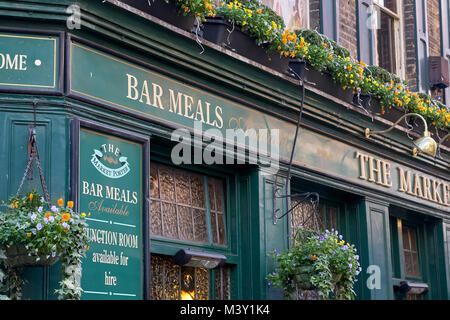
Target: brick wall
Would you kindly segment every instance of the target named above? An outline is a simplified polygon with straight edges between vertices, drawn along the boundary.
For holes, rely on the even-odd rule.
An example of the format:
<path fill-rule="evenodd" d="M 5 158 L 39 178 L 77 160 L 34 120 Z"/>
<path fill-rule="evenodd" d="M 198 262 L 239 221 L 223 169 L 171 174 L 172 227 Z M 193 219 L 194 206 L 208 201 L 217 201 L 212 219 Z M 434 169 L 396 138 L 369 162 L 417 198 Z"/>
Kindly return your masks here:
<path fill-rule="evenodd" d="M 441 43 L 440 39 L 441 35 L 441 28 L 440 19 L 439 4 L 440 0 L 427 0 L 427 10 L 428 28 L 429 48 L 429 52 L 430 56 L 441 56 Z"/>
<path fill-rule="evenodd" d="M 414 0 L 404 0 L 403 3 L 404 30 L 404 44 L 405 52 L 401 53 L 405 55 L 405 67 L 406 79 L 411 89 L 415 91 L 417 90 L 417 84 L 416 49 L 416 40 L 415 29 L 416 31 L 415 19 Z"/>
<path fill-rule="evenodd" d="M 357 57 L 357 28 L 356 5 L 356 0 L 339 0 L 339 44 L 348 49 L 353 57 Z"/>

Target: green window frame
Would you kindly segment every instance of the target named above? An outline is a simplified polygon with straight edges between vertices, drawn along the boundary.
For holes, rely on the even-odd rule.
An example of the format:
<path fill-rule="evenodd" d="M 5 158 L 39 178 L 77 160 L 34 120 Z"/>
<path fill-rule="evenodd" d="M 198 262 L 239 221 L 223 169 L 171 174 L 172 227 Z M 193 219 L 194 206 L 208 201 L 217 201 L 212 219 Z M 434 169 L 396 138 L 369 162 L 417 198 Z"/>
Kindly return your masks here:
<path fill-rule="evenodd" d="M 195 278 L 194 280 L 196 284 L 200 275 L 207 273 L 209 280 L 209 287 L 207 295 L 208 299 L 213 300 L 217 299 L 221 300 L 234 299 L 238 297 L 240 290 L 237 283 L 239 268 L 239 256 L 237 252 L 237 233 L 230 227 L 232 223 L 235 224 L 236 214 L 235 206 L 232 200 L 234 196 L 230 191 L 230 185 L 235 179 L 231 171 L 217 170 L 214 168 L 198 165 L 193 166 L 183 165 L 176 166 L 171 164 L 166 152 L 163 151 L 163 147 L 155 147 L 155 143 L 150 160 L 150 172 L 153 166 L 158 165 L 186 172 L 186 173 L 202 177 L 204 186 L 204 190 L 207 232 L 207 241 L 203 242 L 199 241 L 177 239 L 154 234 L 150 231 L 150 260 L 153 257 L 157 259 L 166 258 L 165 264 L 165 268 L 170 271 L 163 276 L 172 275 L 171 280 L 176 279 L 181 286 L 181 278 L 189 268 L 174 265 L 171 258 L 177 251 L 181 249 L 222 254 L 227 257 L 226 263 L 224 267 L 218 269 L 194 270 Z M 224 216 L 225 244 L 214 243 L 214 235 L 212 229 L 212 224 L 211 215 L 218 212 L 217 208 L 211 208 L 209 198 L 211 195 L 208 191 L 208 182 L 210 179 L 223 180 L 222 208 Z M 172 294 L 168 295 L 160 295 L 159 299 L 180 299 L 181 295 Z M 151 277 L 156 276 L 161 272 L 152 267 L 153 271 Z M 152 206 L 150 194 L 149 193 L 150 211 Z M 204 291 L 199 297 L 206 297 Z M 150 285 L 155 284 L 155 281 L 151 280 Z M 156 298 L 152 292 L 152 298 Z"/>
<path fill-rule="evenodd" d="M 394 287 L 394 295 L 395 299 L 403 300 L 404 299 L 427 299 L 428 295 L 427 292 L 421 296 L 415 296 L 403 295 L 399 293 L 399 287 L 403 281 L 409 281 L 417 283 L 428 283 L 427 271 L 424 264 L 427 259 L 425 252 L 425 227 L 417 221 L 409 220 L 404 217 L 400 217 L 390 216 L 390 223 L 391 250 L 392 266 L 392 275 Z M 407 255 L 412 254 L 410 253 L 417 254 L 417 274 L 408 274 L 408 266 Z M 411 235 L 415 235 L 415 246 L 405 242 L 411 240 Z"/>

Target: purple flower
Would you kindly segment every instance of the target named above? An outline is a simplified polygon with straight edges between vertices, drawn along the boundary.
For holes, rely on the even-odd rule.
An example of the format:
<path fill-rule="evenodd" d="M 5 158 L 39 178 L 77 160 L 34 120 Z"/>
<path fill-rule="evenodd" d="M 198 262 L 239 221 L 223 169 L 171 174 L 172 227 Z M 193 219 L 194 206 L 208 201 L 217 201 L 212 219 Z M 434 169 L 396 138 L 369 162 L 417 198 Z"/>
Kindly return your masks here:
<path fill-rule="evenodd" d="M 56 213 L 57 213 L 59 209 L 54 205 L 51 207 L 51 211 L 55 212 Z"/>
<path fill-rule="evenodd" d="M 37 232 L 36 228 L 35 227 L 34 229 L 33 227 L 32 232 L 35 236 Z"/>
<path fill-rule="evenodd" d="M 339 235 L 339 239 L 342 240 L 343 238 L 343 236 L 341 235 Z"/>
<path fill-rule="evenodd" d="M 350 262 L 348 266 L 350 270 L 351 270 L 353 266 Z"/>
<path fill-rule="evenodd" d="M 52 257 L 55 257 L 56 255 L 56 253 L 54 252 L 52 252 Z"/>
<path fill-rule="evenodd" d="M 269 279 L 268 284 L 269 287 L 270 285 L 271 287 L 272 283 Z"/>
<path fill-rule="evenodd" d="M 298 227 L 300 229 L 304 228 L 303 227 L 302 224 L 299 224 Z"/>
<path fill-rule="evenodd" d="M 49 222 L 54 222 L 54 220 L 55 220 L 53 216 L 51 216 L 48 218 Z"/>
<path fill-rule="evenodd" d="M 37 217 L 36 214 L 32 214 L 30 217 L 32 223 L 33 222 L 34 223 Z"/>
<path fill-rule="evenodd" d="M 356 260 L 359 260 L 359 255 L 356 255 L 354 256 Z"/>
<path fill-rule="evenodd" d="M 332 255 L 335 255 L 335 252 L 333 250 Z"/>
<path fill-rule="evenodd" d="M 38 209 L 38 212 L 42 213 L 41 212 L 43 211 L 43 207 L 41 205 Z"/>
<path fill-rule="evenodd" d="M 293 261 L 292 266 L 295 267 L 296 265 L 295 261 L 294 263 Z"/>
<path fill-rule="evenodd" d="M 40 202 L 41 200 L 41 203 L 45 201 L 44 197 L 41 197 Z"/>
<path fill-rule="evenodd" d="M 343 250 L 347 250 L 348 248 L 347 244 L 346 246 L 345 244 L 343 247 Z"/>
<path fill-rule="evenodd" d="M 43 220 L 44 224 L 47 224 L 48 222 L 48 220 L 45 216 Z"/>
<path fill-rule="evenodd" d="M 38 223 L 36 227 L 38 229 L 36 230 L 40 230 L 44 227 L 43 226 L 41 223 Z"/>

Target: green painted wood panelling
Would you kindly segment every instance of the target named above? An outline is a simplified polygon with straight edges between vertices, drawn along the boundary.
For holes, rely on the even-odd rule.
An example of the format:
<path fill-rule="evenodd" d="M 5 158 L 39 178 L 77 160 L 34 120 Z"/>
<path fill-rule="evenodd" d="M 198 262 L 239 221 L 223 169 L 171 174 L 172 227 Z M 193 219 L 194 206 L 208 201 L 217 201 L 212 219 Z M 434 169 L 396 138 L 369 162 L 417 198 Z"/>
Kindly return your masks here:
<path fill-rule="evenodd" d="M 365 198 L 360 204 L 361 234 L 361 262 L 363 270 L 362 274 L 363 288 L 361 295 L 361 299 L 380 300 L 393 299 L 392 271 L 389 226 L 389 213 L 388 204 Z M 366 285 L 369 276 L 380 276 L 379 286 L 373 286 L 370 288 Z M 381 272 L 377 275 L 373 273 L 370 274 L 366 273 L 367 268 L 372 266 Z M 377 283 L 377 280 L 371 283 Z"/>
<path fill-rule="evenodd" d="M 27 147 L 28 129 L 33 123 L 32 105 L 24 100 L 23 104 L 13 106 L 2 103 L 0 111 L 0 123 L 5 124 L 0 127 L 1 140 L 0 149 L 2 150 L 0 172 L 0 197 L 4 200 L 15 195 L 24 173 L 27 162 Z M 44 114 L 45 106 L 37 105 L 37 131 L 38 149 L 45 180 L 53 202 L 60 198 L 67 199 L 68 191 L 68 156 L 65 118 L 48 112 Z M 59 288 L 60 263 L 48 268 L 25 268 L 23 274 L 28 283 L 24 286 L 24 298 L 43 299 L 55 299 L 54 289 Z M 42 195 L 43 193 L 40 182 L 38 168 L 34 164 L 33 180 L 25 180 L 21 195 L 35 187 Z M 56 277 L 52 277 L 49 282 L 49 268 Z"/>

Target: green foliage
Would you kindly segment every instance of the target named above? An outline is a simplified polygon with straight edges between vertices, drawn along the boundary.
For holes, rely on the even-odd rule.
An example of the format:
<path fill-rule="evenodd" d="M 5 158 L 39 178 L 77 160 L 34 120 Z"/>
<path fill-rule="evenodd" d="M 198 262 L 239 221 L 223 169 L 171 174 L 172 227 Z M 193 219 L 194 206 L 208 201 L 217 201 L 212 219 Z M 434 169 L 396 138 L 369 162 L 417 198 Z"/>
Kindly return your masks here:
<path fill-rule="evenodd" d="M 202 20 L 206 16 L 215 14 L 213 7 L 213 0 L 170 0 L 174 2 L 179 9 L 179 13 L 185 16 L 188 15 L 192 15 L 200 17 Z M 153 2 L 158 1 L 164 1 L 169 4 L 169 0 L 150 0 Z"/>
<path fill-rule="evenodd" d="M 253 37 L 258 45 L 268 43 L 269 45 L 269 49 L 273 49 L 278 46 L 281 38 L 281 35 L 285 28 L 284 20 L 276 14 L 272 9 L 254 0 L 237 1 L 225 0 L 221 4 L 216 10 L 217 14 L 221 16 L 233 25 L 240 27 L 242 31 L 246 32 Z"/>
<path fill-rule="evenodd" d="M 273 252 L 273 257 L 277 265 L 276 270 L 267 276 L 268 284 L 276 286 L 284 289 L 285 298 L 291 298 L 293 293 L 298 289 L 302 290 L 311 289 L 317 290 L 320 299 L 327 300 L 327 299 L 346 300 L 353 299 L 355 295 L 353 290 L 353 286 L 357 276 L 361 270 L 359 262 L 359 257 L 356 253 L 354 246 L 344 241 L 337 231 L 333 231 L 317 232 L 299 227 L 291 248 L 284 253 Z"/>
<path fill-rule="evenodd" d="M 6 249 L 14 245 L 23 245 L 26 249 L 29 256 L 35 257 L 36 261 L 43 259 L 53 258 L 61 256 L 64 278 L 61 282 L 60 298 L 69 299 L 78 299 L 81 295 L 79 284 L 75 282 L 79 267 L 88 245 L 84 229 L 87 225 L 85 221 L 85 214 L 79 214 L 73 211 L 73 202 L 69 201 L 64 207 L 64 199 L 58 199 L 58 206 L 53 205 L 49 209 L 47 201 L 34 190 L 23 197 L 11 198 L 6 210 L 0 213 L 0 247 Z"/>
<path fill-rule="evenodd" d="M 302 30 L 299 29 L 294 31 L 298 37 L 304 37 L 305 41 L 312 45 L 318 46 L 318 47 L 322 46 L 322 43 L 326 43 L 328 47 L 332 50 L 334 54 L 341 57 L 346 58 L 351 56 L 349 51 L 343 47 L 333 40 L 332 40 L 321 34 L 315 30 L 308 29 Z"/>

